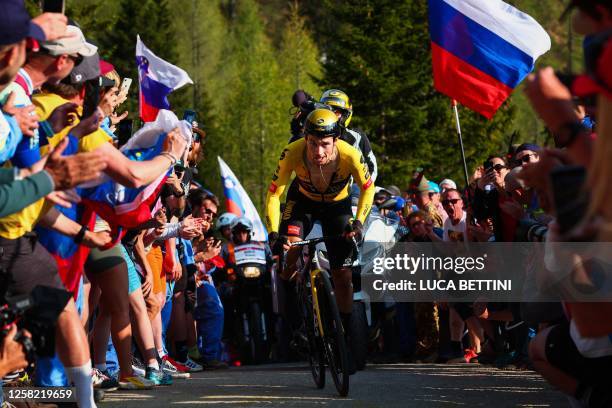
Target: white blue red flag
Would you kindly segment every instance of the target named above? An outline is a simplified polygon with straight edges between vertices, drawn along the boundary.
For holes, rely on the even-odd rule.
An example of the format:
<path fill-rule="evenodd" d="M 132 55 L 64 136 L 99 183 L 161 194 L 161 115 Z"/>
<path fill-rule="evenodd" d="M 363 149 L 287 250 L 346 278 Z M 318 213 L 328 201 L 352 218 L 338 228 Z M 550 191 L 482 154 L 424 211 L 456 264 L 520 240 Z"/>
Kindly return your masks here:
<path fill-rule="evenodd" d="M 170 93 L 186 84 L 193 84 L 193 82 L 187 73 L 182 69 L 165 61 L 157 56 L 145 46 L 138 35 L 136 49 L 136 59 L 139 75 L 140 97 L 140 117 L 145 122 L 150 122 L 155 120 L 160 109 L 170 110 L 170 105 L 167 98 Z"/>
<path fill-rule="evenodd" d="M 110 246 L 116 244 L 122 237 L 125 230 L 134 227 L 151 218 L 151 209 L 170 171 L 170 165 L 168 171 L 164 172 L 150 184 L 137 188 L 126 187 L 106 176 L 85 186 L 80 186 L 77 190 L 82 202 L 67 209 L 56 206 L 59 211 L 69 218 L 93 229 L 96 214 L 108 222 L 111 227 L 114 239 Z M 186 121 L 179 121 L 172 111 L 160 110 L 158 117 L 154 122 L 147 123 L 131 137 L 121 150 L 130 160 L 143 161 L 150 160 L 162 151 L 167 132 L 178 127 L 189 145 L 191 138 L 191 127 Z M 72 238 L 50 229 L 39 227 L 37 231 L 40 241 L 56 260 L 63 283 L 76 296 L 85 261 L 89 253 L 89 249 L 74 242 Z M 76 154 L 78 149 L 78 140 L 72 135 L 68 135 L 73 139 L 63 154 Z"/>
<path fill-rule="evenodd" d="M 126 187 L 108 178 L 103 182 L 91 188 L 83 190 L 81 198 L 84 204 L 93 208 L 97 213 L 114 227 L 132 228 L 145 221 L 151 217 L 151 207 L 171 170 L 170 166 L 168 171 L 162 174 L 155 180 L 148 185 L 137 188 Z M 191 125 L 184 121 L 180 121 L 172 111 L 166 110 L 160 110 L 155 121 L 147 123 L 132 136 L 125 145 L 120 148 L 121 152 L 131 160 L 140 161 L 151 160 L 163 151 L 165 139 L 168 132 L 177 127 L 179 128 L 188 145 L 191 143 Z"/>
<path fill-rule="evenodd" d="M 434 83 L 436 89 L 490 119 L 512 92 L 515 87 L 533 70 L 536 59 L 550 49 L 551 43 L 550 38 L 546 32 L 533 18 L 501 0 L 429 0 L 429 23 L 431 40 Z"/>
<path fill-rule="evenodd" d="M 225 198 L 226 210 L 238 216 L 243 216 L 249 219 L 253 224 L 254 230 L 252 239 L 256 241 L 267 241 L 267 232 L 256 209 L 248 195 L 228 165 L 219 157 L 218 157 Z"/>

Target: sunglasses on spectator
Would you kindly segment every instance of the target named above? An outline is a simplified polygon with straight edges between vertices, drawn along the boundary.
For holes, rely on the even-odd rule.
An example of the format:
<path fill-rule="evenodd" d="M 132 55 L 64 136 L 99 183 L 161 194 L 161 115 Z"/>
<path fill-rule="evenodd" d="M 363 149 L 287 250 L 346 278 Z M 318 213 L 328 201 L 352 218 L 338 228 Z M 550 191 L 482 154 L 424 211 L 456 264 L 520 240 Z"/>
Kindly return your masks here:
<path fill-rule="evenodd" d="M 81 55 L 77 54 L 75 55 L 68 55 L 68 57 L 74 61 L 75 66 L 79 65 L 83 60 L 83 58 Z"/>
<path fill-rule="evenodd" d="M 524 163 L 529 163 L 531 157 L 537 157 L 537 155 L 535 154 L 526 154 L 519 160 L 522 161 Z"/>
<path fill-rule="evenodd" d="M 454 205 L 458 203 L 462 199 L 444 199 L 446 200 L 442 200 L 442 204 L 446 206 L 450 205 L 450 204 Z"/>
<path fill-rule="evenodd" d="M 499 173 L 500 172 L 504 169 L 506 169 L 506 166 L 501 164 L 497 164 L 491 167 L 494 170 Z"/>

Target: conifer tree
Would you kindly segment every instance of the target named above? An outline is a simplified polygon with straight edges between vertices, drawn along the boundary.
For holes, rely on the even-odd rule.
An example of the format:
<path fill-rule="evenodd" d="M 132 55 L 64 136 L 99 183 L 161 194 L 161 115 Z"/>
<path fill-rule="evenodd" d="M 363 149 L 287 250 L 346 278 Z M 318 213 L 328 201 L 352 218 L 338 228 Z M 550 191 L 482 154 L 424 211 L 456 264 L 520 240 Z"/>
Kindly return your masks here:
<path fill-rule="evenodd" d="M 282 40 L 279 55 L 279 61 L 282 77 L 286 79 L 290 94 L 297 89 L 303 89 L 312 94 L 318 96 L 319 86 L 314 80 L 321 77 L 322 70 L 320 62 L 320 54 L 318 48 L 312 39 L 310 31 L 306 27 L 306 22 L 304 17 L 300 13 L 299 1 L 295 0 L 289 4 L 287 21 L 282 33 Z"/>
<path fill-rule="evenodd" d="M 241 0 L 235 2 L 230 22 L 230 31 L 223 54 L 222 67 L 226 74 L 223 80 L 223 85 L 232 92 L 220 118 L 222 122 L 221 129 L 225 149 L 224 156 L 239 178 L 257 207 L 262 209 L 268 182 L 276 164 L 278 147 L 287 142 L 289 116 L 287 112 L 290 100 L 284 98 L 284 82 L 281 76 L 273 47 L 266 33 L 257 2 L 253 0 Z"/>

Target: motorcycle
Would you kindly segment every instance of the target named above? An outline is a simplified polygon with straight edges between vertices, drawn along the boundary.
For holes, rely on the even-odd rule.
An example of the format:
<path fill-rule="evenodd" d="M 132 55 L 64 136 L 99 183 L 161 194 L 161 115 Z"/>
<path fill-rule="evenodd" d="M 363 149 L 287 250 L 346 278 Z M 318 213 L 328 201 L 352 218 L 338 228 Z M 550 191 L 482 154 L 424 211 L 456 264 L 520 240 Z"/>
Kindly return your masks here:
<path fill-rule="evenodd" d="M 269 318 L 266 313 L 268 304 L 267 300 L 270 296 L 269 277 L 266 261 L 265 248 L 262 243 L 252 241 L 245 244 L 234 246 L 235 262 L 235 267 L 232 271 L 228 271 L 228 279 L 232 286 L 232 298 L 234 322 L 234 332 L 238 334 L 238 347 L 243 360 L 253 364 L 260 364 L 268 359 L 269 347 L 268 323 Z"/>

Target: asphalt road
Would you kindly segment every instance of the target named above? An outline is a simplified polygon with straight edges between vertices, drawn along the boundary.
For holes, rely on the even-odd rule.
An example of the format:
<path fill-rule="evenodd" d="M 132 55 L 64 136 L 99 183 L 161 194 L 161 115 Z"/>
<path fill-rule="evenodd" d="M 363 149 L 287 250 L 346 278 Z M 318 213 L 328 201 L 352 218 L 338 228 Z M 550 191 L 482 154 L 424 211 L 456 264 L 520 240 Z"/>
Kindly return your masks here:
<path fill-rule="evenodd" d="M 328 375 L 326 388 L 319 390 L 315 388 L 308 366 L 299 364 L 277 364 L 234 368 L 228 370 L 197 373 L 187 380 L 175 380 L 174 386 L 160 387 L 150 391 L 118 391 L 106 394 L 106 398 L 98 406 L 104 408 L 119 407 L 124 408 L 208 406 L 224 406 L 270 407 L 278 405 L 304 407 L 316 406 L 327 407 L 492 407 L 568 407 L 565 397 L 553 390 L 535 372 L 503 370 L 475 365 L 443 365 L 415 364 L 369 365 L 366 369 L 351 377 L 349 397 L 339 398 Z"/>

